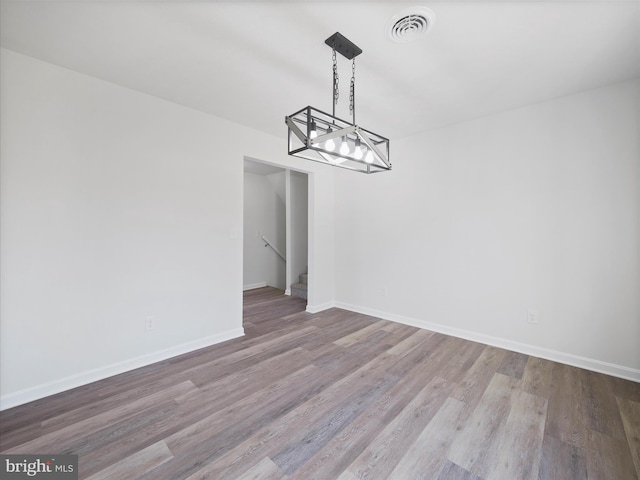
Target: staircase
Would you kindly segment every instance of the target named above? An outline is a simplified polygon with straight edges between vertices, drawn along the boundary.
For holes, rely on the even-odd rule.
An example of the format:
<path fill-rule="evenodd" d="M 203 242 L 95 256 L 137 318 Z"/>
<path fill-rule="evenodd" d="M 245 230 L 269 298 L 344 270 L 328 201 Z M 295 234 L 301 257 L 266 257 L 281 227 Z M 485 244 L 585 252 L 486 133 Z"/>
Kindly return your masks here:
<path fill-rule="evenodd" d="M 299 283 L 295 283 L 291 285 L 291 296 L 299 297 L 300 298 L 307 299 L 307 287 L 308 289 L 307 281 L 308 273 L 304 273 L 299 275 Z"/>

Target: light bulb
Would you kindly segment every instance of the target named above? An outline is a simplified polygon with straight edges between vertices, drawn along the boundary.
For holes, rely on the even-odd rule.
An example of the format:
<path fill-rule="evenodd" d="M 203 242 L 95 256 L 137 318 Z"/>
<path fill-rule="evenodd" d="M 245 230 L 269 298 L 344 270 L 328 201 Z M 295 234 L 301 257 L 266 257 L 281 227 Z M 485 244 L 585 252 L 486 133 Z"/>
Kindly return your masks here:
<path fill-rule="evenodd" d="M 365 162 L 370 164 L 373 163 L 374 159 L 372 151 L 369 149 L 366 154 L 365 157 Z"/>
<path fill-rule="evenodd" d="M 349 152 L 349 147 L 347 141 L 346 136 L 343 136 L 339 152 L 343 155 L 347 155 Z"/>
<path fill-rule="evenodd" d="M 362 159 L 363 157 L 363 153 L 361 145 L 361 142 L 359 138 L 357 138 L 355 144 L 354 157 L 358 160 Z"/>
<path fill-rule="evenodd" d="M 310 138 L 313 139 L 317 137 L 317 129 L 315 121 L 312 120 L 310 128 Z"/>
<path fill-rule="evenodd" d="M 335 149 L 335 143 L 333 139 L 328 139 L 330 140 L 327 140 L 325 145 L 325 149 L 329 151 L 334 151 Z M 327 131 L 327 134 L 332 132 L 332 130 L 330 126 Z"/>

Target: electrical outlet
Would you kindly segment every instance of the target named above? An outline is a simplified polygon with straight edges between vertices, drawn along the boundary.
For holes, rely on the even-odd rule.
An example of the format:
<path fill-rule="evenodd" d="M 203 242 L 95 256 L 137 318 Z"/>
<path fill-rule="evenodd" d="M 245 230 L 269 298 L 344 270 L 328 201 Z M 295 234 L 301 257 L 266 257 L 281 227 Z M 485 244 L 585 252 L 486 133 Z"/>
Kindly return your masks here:
<path fill-rule="evenodd" d="M 538 324 L 539 322 L 539 315 L 537 310 L 531 310 L 531 309 L 527 311 L 527 322 L 533 324 Z"/>
<path fill-rule="evenodd" d="M 147 316 L 145 319 L 145 331 L 150 331 L 155 330 L 156 325 L 155 318 L 156 317 L 151 316 Z"/>

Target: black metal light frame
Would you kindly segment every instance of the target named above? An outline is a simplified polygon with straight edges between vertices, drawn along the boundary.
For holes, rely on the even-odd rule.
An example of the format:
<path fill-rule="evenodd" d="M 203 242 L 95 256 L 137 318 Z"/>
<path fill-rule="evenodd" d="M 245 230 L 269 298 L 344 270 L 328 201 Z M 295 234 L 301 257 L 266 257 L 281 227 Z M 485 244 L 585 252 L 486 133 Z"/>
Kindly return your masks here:
<path fill-rule="evenodd" d="M 335 116 L 335 101 L 332 115 L 310 106 L 304 108 L 284 118 L 288 128 L 288 151 L 289 155 L 368 174 L 392 170 L 389 158 L 389 139 L 358 126 L 355 122 L 355 99 L 353 99 L 352 111 L 354 116 L 350 122 Z M 337 32 L 325 41 L 334 51 L 351 60 L 363 51 L 339 33 Z M 352 78 L 352 97 L 355 98 L 354 82 Z M 336 144 L 332 149 L 329 144 L 332 142 Z M 334 99 L 336 86 L 334 82 Z"/>

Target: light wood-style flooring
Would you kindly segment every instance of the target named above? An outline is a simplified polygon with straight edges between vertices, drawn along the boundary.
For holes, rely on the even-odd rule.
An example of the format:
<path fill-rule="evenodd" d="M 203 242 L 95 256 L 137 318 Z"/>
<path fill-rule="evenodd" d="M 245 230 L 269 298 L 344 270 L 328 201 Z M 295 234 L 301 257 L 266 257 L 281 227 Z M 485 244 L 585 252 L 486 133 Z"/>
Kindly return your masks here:
<path fill-rule="evenodd" d="M 34 453 L 79 454 L 80 478 L 165 480 L 192 479 L 246 480 L 251 479 L 350 480 L 357 479 L 502 480 L 540 479 L 560 480 L 577 479 L 632 480 L 640 476 L 640 384 L 529 356 L 338 309 L 312 314 L 304 312 L 305 302 L 269 287 L 245 292 L 244 321 L 246 336 L 117 376 L 0 413 L 0 450 L 4 453 Z"/>

